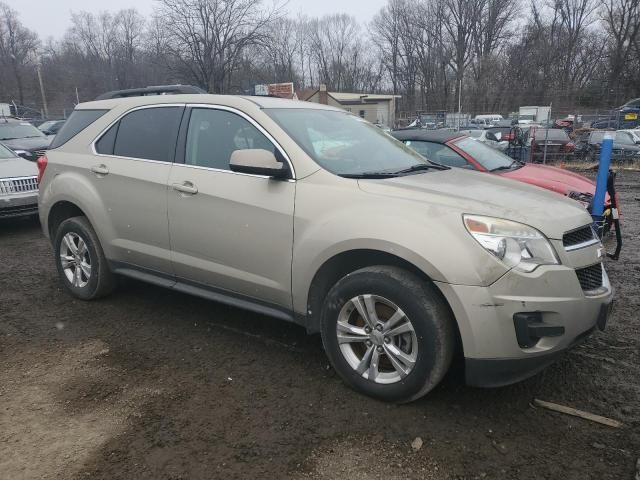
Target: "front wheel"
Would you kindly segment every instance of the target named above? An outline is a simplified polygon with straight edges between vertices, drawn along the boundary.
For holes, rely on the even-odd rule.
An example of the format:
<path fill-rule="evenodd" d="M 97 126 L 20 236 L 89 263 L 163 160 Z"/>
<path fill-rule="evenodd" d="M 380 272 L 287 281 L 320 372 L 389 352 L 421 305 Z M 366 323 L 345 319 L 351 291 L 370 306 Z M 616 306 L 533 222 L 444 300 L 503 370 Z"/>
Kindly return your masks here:
<path fill-rule="evenodd" d="M 368 395 L 385 401 L 406 402 L 419 398 L 434 388 L 443 378 L 451 363 L 455 346 L 455 333 L 454 320 L 443 298 L 433 285 L 405 270 L 396 267 L 379 266 L 364 268 L 348 275 L 339 281 L 328 294 L 323 307 L 321 330 L 325 350 L 334 368 L 344 381 L 357 390 Z"/>

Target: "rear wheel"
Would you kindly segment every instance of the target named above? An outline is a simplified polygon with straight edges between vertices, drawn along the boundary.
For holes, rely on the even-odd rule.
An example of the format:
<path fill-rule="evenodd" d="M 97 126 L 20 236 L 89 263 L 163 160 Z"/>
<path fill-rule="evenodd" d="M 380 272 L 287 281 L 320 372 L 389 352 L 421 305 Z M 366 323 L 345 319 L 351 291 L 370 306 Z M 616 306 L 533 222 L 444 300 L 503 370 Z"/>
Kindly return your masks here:
<path fill-rule="evenodd" d="M 54 249 L 56 256 L 56 264 L 59 275 L 66 289 L 75 296 L 84 300 L 89 300 L 99 298 L 108 294 L 112 291 L 115 285 L 114 277 L 110 270 L 96 234 L 86 217 L 73 217 L 62 222 L 57 231 L 54 242 Z"/>
<path fill-rule="evenodd" d="M 386 401 L 405 402 L 419 398 L 435 387 L 444 376 L 450 365 L 453 355 L 455 339 L 454 321 L 448 308 L 438 291 L 431 285 L 409 272 L 396 267 L 380 266 L 361 269 L 346 276 L 333 287 L 326 298 L 322 314 L 322 337 L 326 352 L 336 371 L 350 386 L 363 393 Z"/>

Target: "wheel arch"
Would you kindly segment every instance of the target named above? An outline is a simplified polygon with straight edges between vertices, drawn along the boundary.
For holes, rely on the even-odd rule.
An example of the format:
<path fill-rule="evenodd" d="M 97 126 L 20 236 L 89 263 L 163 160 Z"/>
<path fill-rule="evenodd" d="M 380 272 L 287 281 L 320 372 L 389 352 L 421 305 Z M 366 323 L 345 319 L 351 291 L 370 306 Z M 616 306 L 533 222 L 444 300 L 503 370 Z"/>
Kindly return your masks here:
<path fill-rule="evenodd" d="M 65 200 L 59 200 L 50 208 L 47 220 L 47 227 L 50 239 L 53 242 L 58 227 L 66 220 L 73 217 L 80 216 L 88 217 L 86 214 L 81 208 L 71 201 Z"/>
<path fill-rule="evenodd" d="M 342 278 L 348 274 L 365 267 L 381 265 L 394 266 L 404 269 L 412 273 L 424 281 L 434 285 L 434 289 L 438 292 L 449 309 L 453 318 L 455 319 L 450 304 L 429 275 L 413 263 L 392 253 L 373 249 L 355 249 L 341 252 L 326 260 L 316 272 L 309 286 L 307 297 L 306 326 L 309 333 L 317 333 L 320 329 L 320 314 L 323 302 L 330 289 Z M 459 329 L 456 320 L 455 323 L 457 342 L 461 345 Z"/>

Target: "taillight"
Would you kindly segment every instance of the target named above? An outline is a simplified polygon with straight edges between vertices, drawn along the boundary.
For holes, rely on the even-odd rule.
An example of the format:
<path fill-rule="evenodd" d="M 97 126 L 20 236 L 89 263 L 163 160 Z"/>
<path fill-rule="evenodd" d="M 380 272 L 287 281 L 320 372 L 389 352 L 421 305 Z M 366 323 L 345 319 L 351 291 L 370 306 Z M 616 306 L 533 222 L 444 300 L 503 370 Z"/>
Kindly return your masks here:
<path fill-rule="evenodd" d="M 42 155 L 44 156 L 39 157 L 37 161 L 38 172 L 37 183 L 40 184 L 46 169 L 48 163 L 48 159 L 46 155 Z"/>

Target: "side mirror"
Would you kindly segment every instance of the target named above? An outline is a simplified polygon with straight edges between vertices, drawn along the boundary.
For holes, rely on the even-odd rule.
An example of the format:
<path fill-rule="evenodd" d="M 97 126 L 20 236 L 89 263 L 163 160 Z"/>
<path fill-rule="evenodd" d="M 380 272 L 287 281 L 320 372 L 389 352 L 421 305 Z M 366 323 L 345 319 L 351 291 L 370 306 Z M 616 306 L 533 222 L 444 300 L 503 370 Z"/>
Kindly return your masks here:
<path fill-rule="evenodd" d="M 232 153 L 230 160 L 230 169 L 235 172 L 257 175 L 261 175 L 281 179 L 285 179 L 290 177 L 290 172 L 286 163 L 279 161 L 272 152 L 262 149 L 246 149 L 242 150 L 237 150 Z"/>
<path fill-rule="evenodd" d="M 17 155 L 18 156 L 28 160 L 30 160 L 31 155 L 30 152 L 23 150 L 14 150 L 14 151 Z"/>

